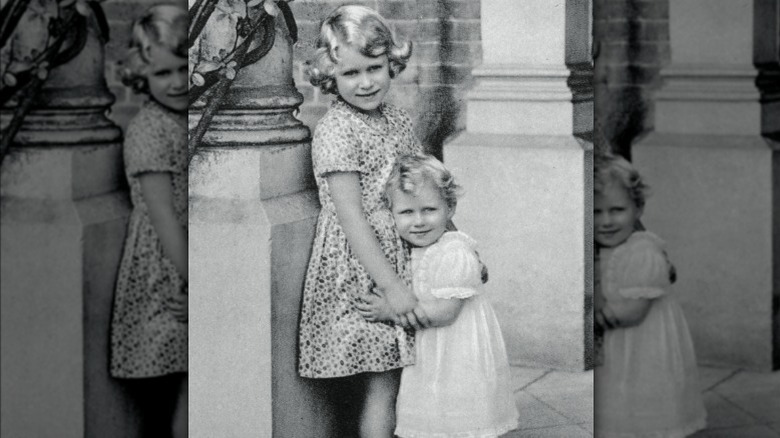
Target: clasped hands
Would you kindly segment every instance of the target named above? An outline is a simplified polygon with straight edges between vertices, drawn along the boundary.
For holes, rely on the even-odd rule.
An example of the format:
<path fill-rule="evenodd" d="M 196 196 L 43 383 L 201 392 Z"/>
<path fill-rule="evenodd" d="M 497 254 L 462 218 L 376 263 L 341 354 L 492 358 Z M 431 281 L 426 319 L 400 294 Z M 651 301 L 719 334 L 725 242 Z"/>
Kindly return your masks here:
<path fill-rule="evenodd" d="M 408 292 L 398 292 L 391 294 L 380 288 L 374 288 L 372 292 L 366 296 L 361 298 L 356 306 L 361 316 L 369 322 L 375 322 L 390 321 L 407 329 L 413 329 L 418 330 L 432 326 L 430 319 L 422 307 L 417 304 L 417 300 Z"/>
<path fill-rule="evenodd" d="M 173 315 L 176 320 L 182 323 L 188 323 L 188 289 L 186 285 L 183 291 L 178 289 L 167 292 L 164 303 L 167 308 Z"/>

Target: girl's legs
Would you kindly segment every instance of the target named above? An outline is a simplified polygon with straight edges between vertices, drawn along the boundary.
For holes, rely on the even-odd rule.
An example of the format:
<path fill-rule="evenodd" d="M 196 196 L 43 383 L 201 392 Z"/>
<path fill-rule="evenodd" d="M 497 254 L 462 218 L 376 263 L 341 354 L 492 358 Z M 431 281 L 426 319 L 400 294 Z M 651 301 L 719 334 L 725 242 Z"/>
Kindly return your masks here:
<path fill-rule="evenodd" d="M 174 409 L 172 423 L 172 434 L 173 438 L 186 438 L 188 435 L 188 377 L 185 373 L 178 384 L 178 392 Z"/>
<path fill-rule="evenodd" d="M 359 423 L 360 438 L 392 438 L 395 427 L 395 411 L 396 399 L 400 383 L 401 369 L 377 373 L 364 373 L 365 397 Z"/>

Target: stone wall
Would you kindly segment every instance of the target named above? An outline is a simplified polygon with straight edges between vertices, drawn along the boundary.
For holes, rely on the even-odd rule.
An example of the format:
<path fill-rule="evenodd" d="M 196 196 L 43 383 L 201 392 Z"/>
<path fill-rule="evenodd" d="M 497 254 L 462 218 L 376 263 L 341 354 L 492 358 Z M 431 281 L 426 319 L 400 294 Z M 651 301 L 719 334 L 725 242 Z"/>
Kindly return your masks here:
<path fill-rule="evenodd" d="M 290 4 L 299 29 L 299 41 L 295 48 L 295 83 L 305 99 L 298 117 L 312 130 L 327 108 L 334 95 L 324 95 L 305 78 L 303 63 L 313 55 L 320 21 L 339 5 L 350 3 L 364 4 L 378 11 L 399 35 L 414 42 L 413 56 L 406 70 L 394 81 L 388 97 L 389 101 L 409 111 L 413 118 L 417 135 L 429 151 L 440 156 L 441 146 L 448 137 L 465 128 L 465 92 L 472 84 L 471 69 L 481 62 L 480 19 L 480 2 L 464 0 L 441 1 L 437 0 L 384 0 L 362 1 L 326 0 L 294 0 Z M 119 81 L 119 66 L 125 56 L 132 20 L 148 7 L 162 2 L 155 0 L 108 0 L 102 3 L 111 29 L 111 39 L 106 47 L 106 78 L 111 91 L 117 98 L 110 115 L 112 120 L 124 128 L 138 109 L 144 97 L 135 94 Z"/>
<path fill-rule="evenodd" d="M 388 98 L 391 102 L 411 112 L 418 137 L 429 151 L 440 156 L 442 143 L 457 131 L 465 128 L 465 92 L 472 83 L 471 69 L 481 61 L 480 24 L 480 2 L 465 0 L 379 0 L 375 1 L 311 0 L 297 0 L 290 3 L 299 28 L 299 40 L 295 48 L 295 83 L 305 99 L 298 117 L 313 130 L 317 121 L 326 111 L 334 95 L 324 95 L 306 80 L 303 65 L 313 54 L 320 23 L 334 8 L 347 3 L 359 3 L 375 9 L 388 21 L 397 34 L 414 42 L 413 55 L 405 71 L 394 80 Z"/>
<path fill-rule="evenodd" d="M 669 0 L 594 0 L 594 63 L 596 147 L 610 146 L 616 152 L 630 158 L 630 145 L 637 137 L 653 128 L 654 106 L 651 95 L 660 85 L 659 71 L 669 60 Z"/>

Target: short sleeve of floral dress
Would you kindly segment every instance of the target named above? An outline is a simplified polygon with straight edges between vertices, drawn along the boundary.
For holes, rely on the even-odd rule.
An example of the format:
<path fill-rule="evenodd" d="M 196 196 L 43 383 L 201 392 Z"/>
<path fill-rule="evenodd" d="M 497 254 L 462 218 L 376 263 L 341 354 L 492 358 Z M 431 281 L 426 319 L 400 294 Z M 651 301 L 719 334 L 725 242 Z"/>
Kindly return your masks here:
<path fill-rule="evenodd" d="M 413 363 L 414 334 L 388 323 L 370 323 L 364 320 L 354 306 L 360 297 L 371 292 L 375 284 L 352 252 L 337 217 L 326 177 L 330 172 L 356 172 L 360 180 L 363 210 L 387 259 L 408 285 L 411 280 L 408 252 L 395 229 L 391 214 L 382 202 L 381 196 L 384 185 L 398 155 L 420 152 L 420 147 L 413 134 L 411 120 L 404 111 L 386 104 L 379 107 L 384 118 L 377 121 L 356 110 L 341 99 L 337 99 L 315 129 L 312 147 L 313 166 L 322 208 L 320 212 L 304 287 L 299 335 L 299 374 L 304 377 L 317 378 L 341 377 L 366 372 L 380 372 L 402 367 Z"/>
<path fill-rule="evenodd" d="M 144 104 L 127 129 L 123 151 L 126 174 L 129 183 L 133 208 L 129 221 L 115 292 L 111 326 L 110 372 L 112 376 L 122 378 L 152 377 L 187 371 L 187 324 L 177 321 L 165 306 L 166 297 L 173 291 L 186 291 L 187 286 L 172 263 L 163 253 L 160 240 L 150 220 L 138 177 L 147 172 L 169 172 L 171 176 L 176 216 L 182 226 L 187 227 L 187 146 L 186 115 L 176 114 L 153 101 Z"/>

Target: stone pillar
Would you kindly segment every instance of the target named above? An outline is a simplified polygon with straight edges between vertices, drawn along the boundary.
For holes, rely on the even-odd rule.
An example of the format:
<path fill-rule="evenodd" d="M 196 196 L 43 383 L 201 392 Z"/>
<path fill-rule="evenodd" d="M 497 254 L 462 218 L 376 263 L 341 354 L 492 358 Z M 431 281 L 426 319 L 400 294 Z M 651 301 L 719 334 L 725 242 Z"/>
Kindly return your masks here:
<path fill-rule="evenodd" d="M 653 189 L 644 214 L 644 223 L 668 242 L 669 253 L 677 268 L 678 280 L 674 288 L 683 304 L 692 333 L 699 361 L 707 364 L 768 370 L 780 367 L 780 329 L 777 302 L 780 291 L 780 272 L 778 268 L 780 225 L 776 215 L 780 206 L 777 151 L 780 130 L 779 69 L 778 3 L 773 0 L 670 0 L 670 28 L 671 64 L 661 72 L 663 84 L 656 96 L 655 130 L 632 148 L 634 161 Z"/>
<path fill-rule="evenodd" d="M 468 94 L 466 132 L 444 147 L 444 160 L 466 189 L 453 222 L 480 243 L 480 255 L 491 271 L 487 289 L 498 314 L 512 364 L 579 370 L 587 368 L 592 347 L 592 247 L 591 243 L 592 145 L 593 99 L 590 48 L 591 2 L 569 0 L 552 5 L 547 0 L 483 0 L 481 4 L 483 55 L 483 64 L 474 69 L 475 86 Z"/>
<path fill-rule="evenodd" d="M 115 280 L 130 211 L 121 159 L 121 131 L 104 116 L 113 101 L 103 78 L 103 47 L 94 19 L 90 18 L 86 46 L 76 58 L 52 70 L 2 165 L 0 188 L 0 258 L 2 362 L 0 369 L 2 380 L 2 436 L 113 437 L 133 437 L 139 434 L 137 417 L 121 383 L 108 375 L 109 327 Z M 13 104 L 1 110 L 3 127 L 10 122 Z"/>
<path fill-rule="evenodd" d="M 190 167 L 189 257 L 190 269 L 190 432 L 193 437 L 321 437 L 335 436 L 323 388 L 315 382 L 297 377 L 297 331 L 303 283 L 319 208 L 311 166 L 309 130 L 292 115 L 303 99 L 292 82 L 292 44 L 282 18 L 276 18 L 276 40 L 270 53 L 255 64 L 242 68 L 205 137 L 203 150 L 195 156 Z M 198 107 L 190 111 L 190 122 L 198 121 Z"/>

